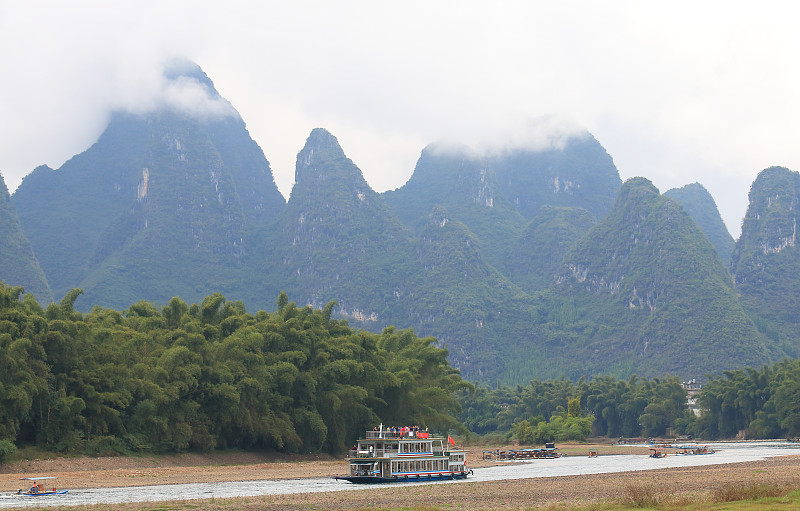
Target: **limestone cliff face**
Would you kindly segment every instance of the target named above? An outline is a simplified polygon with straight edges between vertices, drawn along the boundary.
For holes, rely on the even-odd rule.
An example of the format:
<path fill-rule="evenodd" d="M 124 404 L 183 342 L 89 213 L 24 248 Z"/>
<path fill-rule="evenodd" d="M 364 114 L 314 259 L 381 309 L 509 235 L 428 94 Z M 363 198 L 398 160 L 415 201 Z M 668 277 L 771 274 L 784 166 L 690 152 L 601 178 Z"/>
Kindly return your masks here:
<path fill-rule="evenodd" d="M 749 196 L 749 205 L 742 227 L 742 234 L 735 247 L 732 258 L 731 270 L 736 289 L 741 295 L 743 303 L 757 318 L 757 324 L 769 335 L 777 339 L 783 348 L 794 357 L 800 354 L 800 317 L 797 313 L 800 302 L 800 249 L 797 244 L 798 205 L 800 201 L 800 173 L 781 167 L 772 167 L 762 171 L 752 185 Z"/>
<path fill-rule="evenodd" d="M 444 206 L 454 214 L 465 213 L 473 207 L 477 210 L 490 210 L 496 207 L 511 208 L 510 204 L 501 197 L 498 205 L 498 188 L 494 171 L 490 168 L 485 160 L 474 155 L 465 147 L 447 147 L 432 144 L 423 149 L 412 176 L 403 187 L 385 194 L 387 199 L 402 220 L 409 225 L 413 225 L 426 216 L 431 207 L 438 204 Z M 408 206 L 409 201 L 415 206 Z"/>
<path fill-rule="evenodd" d="M 303 149 L 298 153 L 295 176 L 296 181 L 285 213 L 279 223 L 276 246 L 281 273 L 288 277 L 287 289 L 297 302 L 321 305 L 335 299 L 339 304 L 337 312 L 357 321 L 385 324 L 387 307 L 408 294 L 408 276 L 404 274 L 404 268 L 412 257 L 412 235 L 395 217 L 381 196 L 368 185 L 359 169 L 345 154 L 335 137 L 324 129 L 319 128 L 312 131 Z"/>
<path fill-rule="evenodd" d="M 295 183 L 300 186 L 313 185 L 322 182 L 332 183 L 338 181 L 361 181 L 362 188 L 367 186 L 359 169 L 347 158 L 336 137 L 323 128 L 315 128 L 310 134 L 302 150 L 298 153 L 295 174 Z M 329 163 L 338 162 L 344 163 L 345 160 L 351 164 L 333 165 Z"/>
<path fill-rule="evenodd" d="M 556 277 L 556 284 L 575 286 L 594 294 L 600 293 L 614 295 L 617 299 L 630 304 L 646 303 L 649 308 L 655 308 L 662 290 L 659 285 L 661 268 L 657 265 L 649 265 L 644 253 L 653 251 L 666 242 L 665 238 L 674 226 L 663 229 L 665 219 L 676 216 L 675 204 L 663 199 L 656 188 L 647 179 L 635 178 L 625 183 L 621 189 L 615 206 L 606 218 L 601 222 L 566 256 L 561 270 Z M 645 263 L 640 269 L 637 262 Z M 665 247 L 667 251 L 676 247 Z"/>
<path fill-rule="evenodd" d="M 770 254 L 778 254 L 785 250 L 796 247 L 798 207 L 800 200 L 800 174 L 781 167 L 771 167 L 761 172 L 753 184 L 749 196 L 749 204 L 742 228 L 742 235 L 734 253 L 733 268 L 736 281 L 740 283 L 745 281 L 751 276 L 747 270 L 762 267 L 769 262 Z"/>

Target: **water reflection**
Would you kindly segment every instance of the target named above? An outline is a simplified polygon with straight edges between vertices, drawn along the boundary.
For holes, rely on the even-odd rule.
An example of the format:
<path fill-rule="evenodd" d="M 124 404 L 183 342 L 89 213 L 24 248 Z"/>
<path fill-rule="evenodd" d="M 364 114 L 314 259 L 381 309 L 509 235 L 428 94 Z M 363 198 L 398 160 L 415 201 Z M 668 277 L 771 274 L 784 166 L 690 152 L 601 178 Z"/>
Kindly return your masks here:
<path fill-rule="evenodd" d="M 605 473 L 720 464 L 761 460 L 769 457 L 800 454 L 800 445 L 782 441 L 743 443 L 709 443 L 717 452 L 711 455 L 668 456 L 664 458 L 653 459 L 646 456 L 618 455 L 602 455 L 596 458 L 574 456 L 526 462 L 513 462 L 497 467 L 474 469 L 474 474 L 467 481 L 490 481 Z M 357 485 L 328 478 L 287 480 L 265 480 L 213 483 L 201 483 L 100 489 L 76 489 L 63 496 L 40 497 L 25 497 L 13 495 L 0 495 L 0 509 L 7 508 L 78 505 L 91 504 L 201 499 L 335 491 L 354 491 L 391 485 Z M 461 484 L 464 480 L 435 483 L 401 483 L 405 485 L 426 484 Z M 613 446 L 603 452 L 613 452 Z"/>

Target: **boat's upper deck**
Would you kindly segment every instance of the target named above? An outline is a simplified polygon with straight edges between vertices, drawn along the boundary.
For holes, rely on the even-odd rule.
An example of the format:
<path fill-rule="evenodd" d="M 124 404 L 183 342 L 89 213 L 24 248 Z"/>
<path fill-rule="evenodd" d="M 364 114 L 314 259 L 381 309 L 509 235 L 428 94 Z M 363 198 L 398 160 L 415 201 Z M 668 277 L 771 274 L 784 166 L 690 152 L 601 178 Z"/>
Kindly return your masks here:
<path fill-rule="evenodd" d="M 432 437 L 427 430 L 423 430 L 411 428 L 391 428 L 389 429 L 382 429 L 367 431 L 366 430 L 365 439 L 404 439 L 409 438 L 428 439 Z"/>
<path fill-rule="evenodd" d="M 400 430 L 388 429 L 375 430 L 366 432 L 365 438 L 358 440 L 357 446 L 350 453 L 350 458 L 371 458 L 376 457 L 380 458 L 409 457 L 450 456 L 448 440 L 441 437 L 433 437 L 428 432 L 409 428 L 401 428 Z"/>

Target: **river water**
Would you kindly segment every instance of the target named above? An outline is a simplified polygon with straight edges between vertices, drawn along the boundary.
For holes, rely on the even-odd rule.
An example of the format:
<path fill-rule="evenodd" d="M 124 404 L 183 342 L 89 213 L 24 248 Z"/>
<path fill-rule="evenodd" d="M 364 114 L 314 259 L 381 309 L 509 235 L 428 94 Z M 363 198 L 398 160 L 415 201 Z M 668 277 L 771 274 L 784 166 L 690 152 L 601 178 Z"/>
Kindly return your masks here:
<path fill-rule="evenodd" d="M 567 456 L 562 458 L 508 463 L 500 466 L 473 469 L 474 474 L 465 481 L 490 481 L 605 473 L 720 464 L 760 460 L 770 457 L 800 454 L 800 445 L 783 441 L 763 441 L 746 443 L 709 443 L 717 452 L 710 455 L 673 455 L 657 459 L 645 456 L 604 454 L 596 458 L 585 456 Z M 75 505 L 222 498 L 282 494 L 339 491 L 354 491 L 391 485 L 358 485 L 329 478 L 311 478 L 287 480 L 262 480 L 111 488 L 101 489 L 75 489 L 64 495 L 32 497 L 5 494 L 0 496 L 0 509 L 10 508 Z M 406 485 L 425 484 L 461 484 L 465 480 L 430 483 L 393 483 Z M 10 485 L 0 479 L 0 483 L 4 488 Z M 347 463 L 343 461 L 343 473 Z"/>

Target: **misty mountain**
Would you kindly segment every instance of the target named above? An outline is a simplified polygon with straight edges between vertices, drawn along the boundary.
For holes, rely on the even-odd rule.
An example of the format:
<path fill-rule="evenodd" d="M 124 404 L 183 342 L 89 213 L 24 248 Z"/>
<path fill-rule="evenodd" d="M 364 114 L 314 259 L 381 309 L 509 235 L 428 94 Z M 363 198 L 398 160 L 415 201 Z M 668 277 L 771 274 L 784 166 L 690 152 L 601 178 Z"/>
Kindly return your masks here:
<path fill-rule="evenodd" d="M 165 302 L 174 295 L 197 301 L 210 292 L 240 290 L 244 281 L 242 271 L 248 247 L 247 232 L 275 221 L 285 204 L 274 183 L 269 165 L 259 147 L 250 137 L 241 118 L 215 91 L 212 83 L 198 67 L 179 62 L 164 73 L 167 80 L 203 93 L 198 105 L 166 105 L 148 114 L 116 113 L 96 143 L 55 171 L 43 166 L 26 177 L 12 198 L 34 249 L 44 254 L 40 262 L 57 297 L 74 287 L 82 287 L 89 303 L 123 308 L 141 299 Z"/>
<path fill-rule="evenodd" d="M 124 310 L 141 299 L 163 305 L 174 296 L 196 303 L 215 291 L 252 309 L 271 308 L 281 290 L 296 304 L 322 307 L 334 301 L 333 315 L 363 329 L 380 332 L 389 327 L 413 328 L 418 335 L 433 336 L 450 351 L 450 361 L 467 379 L 514 384 L 537 378 L 601 374 L 693 377 L 775 360 L 800 346 L 792 313 L 796 309 L 794 227 L 797 175 L 785 169 L 767 169 L 754 184 L 748 221 L 732 258 L 736 288 L 710 239 L 725 238 L 718 224 L 703 221 L 719 217 L 711 198 L 698 184 L 663 195 L 647 180 L 639 177 L 622 184 L 610 156 L 590 134 L 574 136 L 559 146 L 480 155 L 468 149 L 430 145 L 422 151 L 410 181 L 395 191 L 376 194 L 330 132 L 315 128 L 297 157 L 294 188 L 287 204 L 276 188 L 268 160 L 248 133 L 244 122 L 198 66 L 181 61 L 165 70 L 163 101 L 150 112 L 116 112 L 96 143 L 55 170 L 42 165 L 25 178 L 9 202 L 0 202 L 3 230 L 14 231 L 14 210 L 33 250 L 18 240 L 2 246 L 28 265 L 34 252 L 56 297 L 78 286 L 86 291 L 75 304 L 81 311 L 100 305 Z"/>
<path fill-rule="evenodd" d="M 19 221 L 16 211 L 11 202 L 7 187 L 1 173 L 0 176 L 0 281 L 12 286 L 22 286 L 27 293 L 31 293 L 41 305 L 45 305 L 53 301 L 53 296 L 44 273 L 41 269 L 30 242 L 25 235 Z"/>
<path fill-rule="evenodd" d="M 406 184 L 400 188 L 383 194 L 387 202 L 405 225 L 412 229 L 418 229 L 422 225 L 427 225 L 427 216 L 436 205 L 446 209 L 450 218 L 454 218 L 463 223 L 483 244 L 484 257 L 493 264 L 498 264 L 506 257 L 508 240 L 517 239 L 527 222 L 516 208 L 500 191 L 494 172 L 483 159 L 471 154 L 467 148 L 447 148 L 435 145 L 430 145 L 423 150 L 412 175 Z"/>
<path fill-rule="evenodd" d="M 294 300 L 320 307 L 336 300 L 335 314 L 362 328 L 379 331 L 388 326 L 413 327 L 419 335 L 434 336 L 451 350 L 451 359 L 467 373 L 482 376 L 502 374 L 503 333 L 515 324 L 505 319 L 505 310 L 513 303 L 521 304 L 520 311 L 531 303 L 519 289 L 485 262 L 480 241 L 465 225 L 452 219 L 443 207 L 436 205 L 418 227 L 416 235 L 399 220 L 382 196 L 368 186 L 361 171 L 345 154 L 335 137 L 324 129 L 314 129 L 298 155 L 294 189 L 273 238 L 274 254 L 265 260 L 260 273 L 273 273 Z"/>
<path fill-rule="evenodd" d="M 409 294 L 408 275 L 414 272 L 414 238 L 396 217 L 380 195 L 371 189 L 364 179 L 360 169 L 346 156 L 335 137 L 323 129 L 314 129 L 297 158 L 295 182 L 285 213 L 277 224 L 274 258 L 264 260 L 265 270 L 277 269 L 280 281 L 285 283 L 287 292 L 298 302 L 321 306 L 332 300 L 339 302 L 338 313 L 366 324 L 385 326 L 398 300 Z"/>
<path fill-rule="evenodd" d="M 800 198 L 800 173 L 781 167 L 771 167 L 759 173 L 749 192 L 749 205 L 743 222 L 741 235 L 732 254 L 731 270 L 736 288 L 746 309 L 751 312 L 758 328 L 779 345 L 791 356 L 796 357 L 800 354 L 800 316 L 800 250 L 797 246 L 796 236 Z"/>
<path fill-rule="evenodd" d="M 488 165 L 494 170 L 498 184 L 506 197 L 513 203 L 525 218 L 532 219 L 543 206 L 582 207 L 600 219 L 610 210 L 622 181 L 611 157 L 591 134 L 585 132 L 566 139 L 562 145 L 539 150 L 520 148 L 506 151 L 488 158 Z"/>
<path fill-rule="evenodd" d="M 699 183 L 693 183 L 680 188 L 668 190 L 665 194 L 680 203 L 700 228 L 715 248 L 725 266 L 729 266 L 735 242 L 723 222 L 713 198 L 707 190 Z"/>

